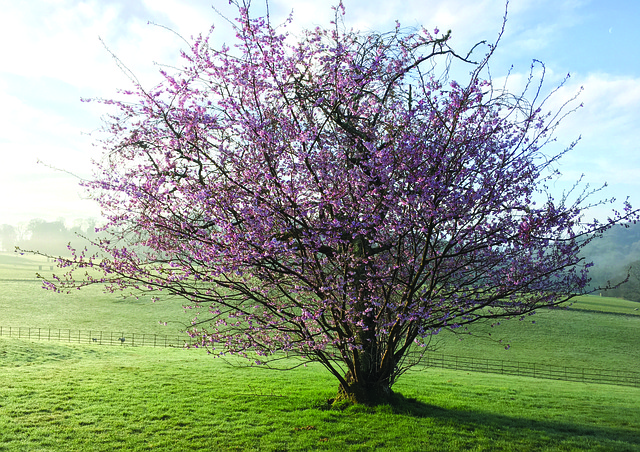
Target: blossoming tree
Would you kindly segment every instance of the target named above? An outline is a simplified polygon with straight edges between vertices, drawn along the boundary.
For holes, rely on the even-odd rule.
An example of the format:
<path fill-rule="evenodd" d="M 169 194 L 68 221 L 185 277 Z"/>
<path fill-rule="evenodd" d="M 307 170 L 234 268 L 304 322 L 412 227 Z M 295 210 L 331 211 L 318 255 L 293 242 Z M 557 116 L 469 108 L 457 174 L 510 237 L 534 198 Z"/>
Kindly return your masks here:
<path fill-rule="evenodd" d="M 47 284 L 55 290 L 95 283 L 177 295 L 202 312 L 188 328 L 195 346 L 205 346 L 213 354 L 241 353 L 262 365 L 287 355 L 321 363 L 339 382 L 338 398 L 369 404 L 388 400 L 395 380 L 421 356 L 415 352 L 443 329 L 457 329 L 482 320 L 521 317 L 539 308 L 556 306 L 581 293 L 589 278 L 577 252 L 603 225 L 581 223 L 587 193 L 555 199 L 545 191 L 544 182 L 554 176 L 553 165 L 562 154 L 545 155 L 542 150 L 564 112 L 542 113 L 541 85 L 531 80 L 524 92 L 514 96 L 483 77 L 495 45 L 476 63 L 448 47 L 449 35 L 425 30 L 362 34 L 339 27 L 340 6 L 331 27 L 307 31 L 296 39 L 273 28 L 266 18 L 253 18 L 242 5 L 236 25 L 237 46 L 215 49 L 205 36 L 194 40 L 184 57 L 185 67 L 175 74 L 164 73 L 164 83 L 149 91 L 138 84 L 126 94 L 132 101 L 108 101 L 120 110 L 106 125 L 105 156 L 89 186 L 108 217 L 109 240 L 100 242 L 102 258 L 90 258 L 82 254 L 60 263 L 73 271 Z M 466 83 L 460 85 L 434 69 L 438 60 L 460 60 L 472 70 Z M 74 279 L 74 270 L 90 267 L 101 269 L 101 275 Z M 633 215 L 628 204 L 624 212 L 613 216 L 611 224 Z"/>

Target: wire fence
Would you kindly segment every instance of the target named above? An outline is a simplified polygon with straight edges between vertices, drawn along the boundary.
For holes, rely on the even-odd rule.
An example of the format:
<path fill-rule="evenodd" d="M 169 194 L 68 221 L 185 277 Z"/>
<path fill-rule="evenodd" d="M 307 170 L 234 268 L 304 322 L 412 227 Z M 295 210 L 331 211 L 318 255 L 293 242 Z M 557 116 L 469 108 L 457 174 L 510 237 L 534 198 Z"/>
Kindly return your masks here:
<path fill-rule="evenodd" d="M 640 372 L 622 370 L 560 366 L 536 363 L 456 356 L 426 352 L 419 363 L 426 367 L 431 367 L 455 370 L 529 377 L 546 379 L 606 384 L 624 386 L 640 387 Z"/>
<path fill-rule="evenodd" d="M 420 366 L 464 371 L 518 376 L 558 380 L 640 387 L 640 372 L 622 370 L 557 366 L 545 364 L 448 355 L 427 352 L 420 358 Z M 80 330 L 22 327 L 0 327 L 0 336 L 4 336 L 30 340 L 53 341 L 102 345 L 165 347 L 184 347 L 189 341 L 187 334 L 173 336 L 148 333 L 107 332 L 96 330 Z"/>
<path fill-rule="evenodd" d="M 162 347 L 183 347 L 189 340 L 188 335 L 177 335 L 173 336 L 148 333 L 139 333 L 107 332 L 96 330 L 80 330 L 41 328 L 23 327 L 4 327 L 0 326 L 0 336 L 12 337 L 30 340 L 39 340 L 102 345 L 139 346 Z"/>

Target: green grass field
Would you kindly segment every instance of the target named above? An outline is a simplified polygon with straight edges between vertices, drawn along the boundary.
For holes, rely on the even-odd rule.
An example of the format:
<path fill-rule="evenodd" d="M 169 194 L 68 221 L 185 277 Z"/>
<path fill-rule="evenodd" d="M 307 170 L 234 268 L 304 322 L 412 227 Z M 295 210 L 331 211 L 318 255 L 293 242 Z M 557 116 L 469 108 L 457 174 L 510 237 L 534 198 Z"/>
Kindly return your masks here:
<path fill-rule="evenodd" d="M 0 385 L 0 450 L 106 450 L 254 450 L 258 451 L 315 450 L 367 451 L 380 450 L 419 451 L 466 450 L 505 451 L 627 451 L 640 450 L 640 390 L 633 388 L 582 384 L 436 370 L 409 373 L 395 388 L 407 399 L 395 409 L 384 405 L 373 409 L 355 406 L 340 410 L 327 410 L 326 399 L 335 395 L 335 382 L 316 365 L 278 374 L 258 368 L 238 368 L 194 350 L 78 346 L 0 339 L 2 378 Z"/>
<path fill-rule="evenodd" d="M 471 329 L 473 335 L 444 333 L 436 337 L 434 345 L 438 351 L 452 355 L 470 356 L 517 361 L 545 363 L 549 365 L 614 369 L 629 371 L 640 371 L 640 311 L 633 310 L 640 304 L 613 298 L 582 296 L 566 309 L 542 310 L 522 321 L 517 320 L 503 321 L 499 326 L 492 328 L 488 325 L 474 325 Z M 505 350 L 504 344 L 509 344 L 510 348 Z"/>
<path fill-rule="evenodd" d="M 169 335 L 184 329 L 195 314 L 191 312 L 184 312 L 182 300 L 164 298 L 154 304 L 149 296 L 138 298 L 121 293 L 105 293 L 102 287 L 98 286 L 87 287 L 69 294 L 61 294 L 43 290 L 41 282 L 34 274 L 38 273 L 50 277 L 49 267 L 54 264 L 39 256 L 22 256 L 15 254 L 0 254 L 0 326 L 26 327 L 124 332 L 134 332 Z M 166 326 L 159 322 L 167 322 Z"/>
<path fill-rule="evenodd" d="M 369 408 L 354 406 L 329 409 L 326 400 L 334 396 L 338 385 L 320 366 L 303 367 L 287 372 L 277 372 L 213 359 L 200 350 L 65 344 L 0 337 L 0 451 L 177 450 L 303 451 L 307 450 L 382 451 L 640 451 L 640 388 L 623 387 L 433 369 L 407 372 L 393 388 L 403 396 L 397 406 Z M 474 330 L 475 337 L 442 335 L 434 343 L 442 353 L 573 366 L 640 370 L 640 317 L 634 303 L 598 297 L 582 297 L 567 310 L 543 311 L 523 321 L 505 322 L 498 327 L 480 326 Z M 42 263 L 36 257 L 0 256 L 0 325 L 145 332 L 163 334 L 175 333 L 193 314 L 182 309 L 180 300 L 123 299 L 116 294 L 105 294 L 97 287 L 67 295 L 45 292 L 32 275 Z M 157 323 L 169 320 L 168 327 Z"/>

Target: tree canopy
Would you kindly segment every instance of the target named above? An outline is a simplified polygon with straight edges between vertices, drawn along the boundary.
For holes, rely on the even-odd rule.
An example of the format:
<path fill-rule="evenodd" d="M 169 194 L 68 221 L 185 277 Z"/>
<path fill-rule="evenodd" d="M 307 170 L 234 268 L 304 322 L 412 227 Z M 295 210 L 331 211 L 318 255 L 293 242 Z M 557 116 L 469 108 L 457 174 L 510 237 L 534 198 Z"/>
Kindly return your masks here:
<path fill-rule="evenodd" d="M 239 4 L 235 46 L 215 48 L 206 36 L 195 39 L 184 56 L 185 66 L 175 73 L 163 72 L 165 82 L 150 90 L 135 82 L 127 101 L 104 101 L 119 108 L 105 126 L 104 158 L 88 186 L 108 217 L 109 240 L 98 242 L 103 254 L 97 259 L 79 251 L 73 259 L 59 261 L 71 271 L 46 286 L 58 290 L 98 282 L 115 289 L 126 288 L 167 293 L 184 298 L 197 314 L 189 330 L 195 346 L 203 346 L 215 355 L 240 354 L 266 366 L 285 356 L 320 362 L 339 381 L 339 397 L 370 404 L 389 398 L 394 381 L 420 358 L 419 350 L 443 329 L 458 330 L 473 322 L 522 317 L 542 307 L 554 307 L 583 292 L 588 281 L 587 266 L 578 255 L 581 248 L 610 225 L 637 216 L 628 204 L 606 224 L 584 223 L 583 213 L 590 191 L 575 192 L 554 200 L 544 184 L 556 175 L 554 164 L 566 151 L 547 156 L 542 149 L 552 138 L 556 125 L 570 107 L 546 113 L 541 81 L 531 76 L 523 92 L 515 94 L 494 85 L 486 70 L 496 45 L 481 46 L 485 54 L 459 54 L 449 47 L 449 34 L 396 27 L 388 33 L 361 33 L 341 27 L 342 6 L 336 7 L 336 20 L 328 27 L 305 31 L 300 37 L 286 34 L 286 26 L 272 27 L 268 17 L 252 17 L 246 5 Z M 470 74 L 464 83 L 448 79 L 446 67 L 453 59 L 469 66 Z M 74 269 L 100 268 L 102 277 L 75 280 Z"/>

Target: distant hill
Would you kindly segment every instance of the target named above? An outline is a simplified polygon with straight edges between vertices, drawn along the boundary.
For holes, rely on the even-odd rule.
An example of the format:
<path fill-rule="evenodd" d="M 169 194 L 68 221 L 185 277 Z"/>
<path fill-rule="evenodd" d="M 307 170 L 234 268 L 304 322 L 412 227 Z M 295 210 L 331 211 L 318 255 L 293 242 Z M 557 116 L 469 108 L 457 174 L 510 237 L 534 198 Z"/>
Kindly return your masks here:
<path fill-rule="evenodd" d="M 629 224 L 628 227 L 616 226 L 605 232 L 602 238 L 596 239 L 584 248 L 581 254 L 586 260 L 595 263 L 589 273 L 592 279 L 590 287 L 606 286 L 609 281 L 614 284 L 623 280 L 631 267 L 631 276 L 629 282 L 616 290 L 603 291 L 603 295 L 622 297 L 634 301 L 640 301 L 640 224 Z"/>

